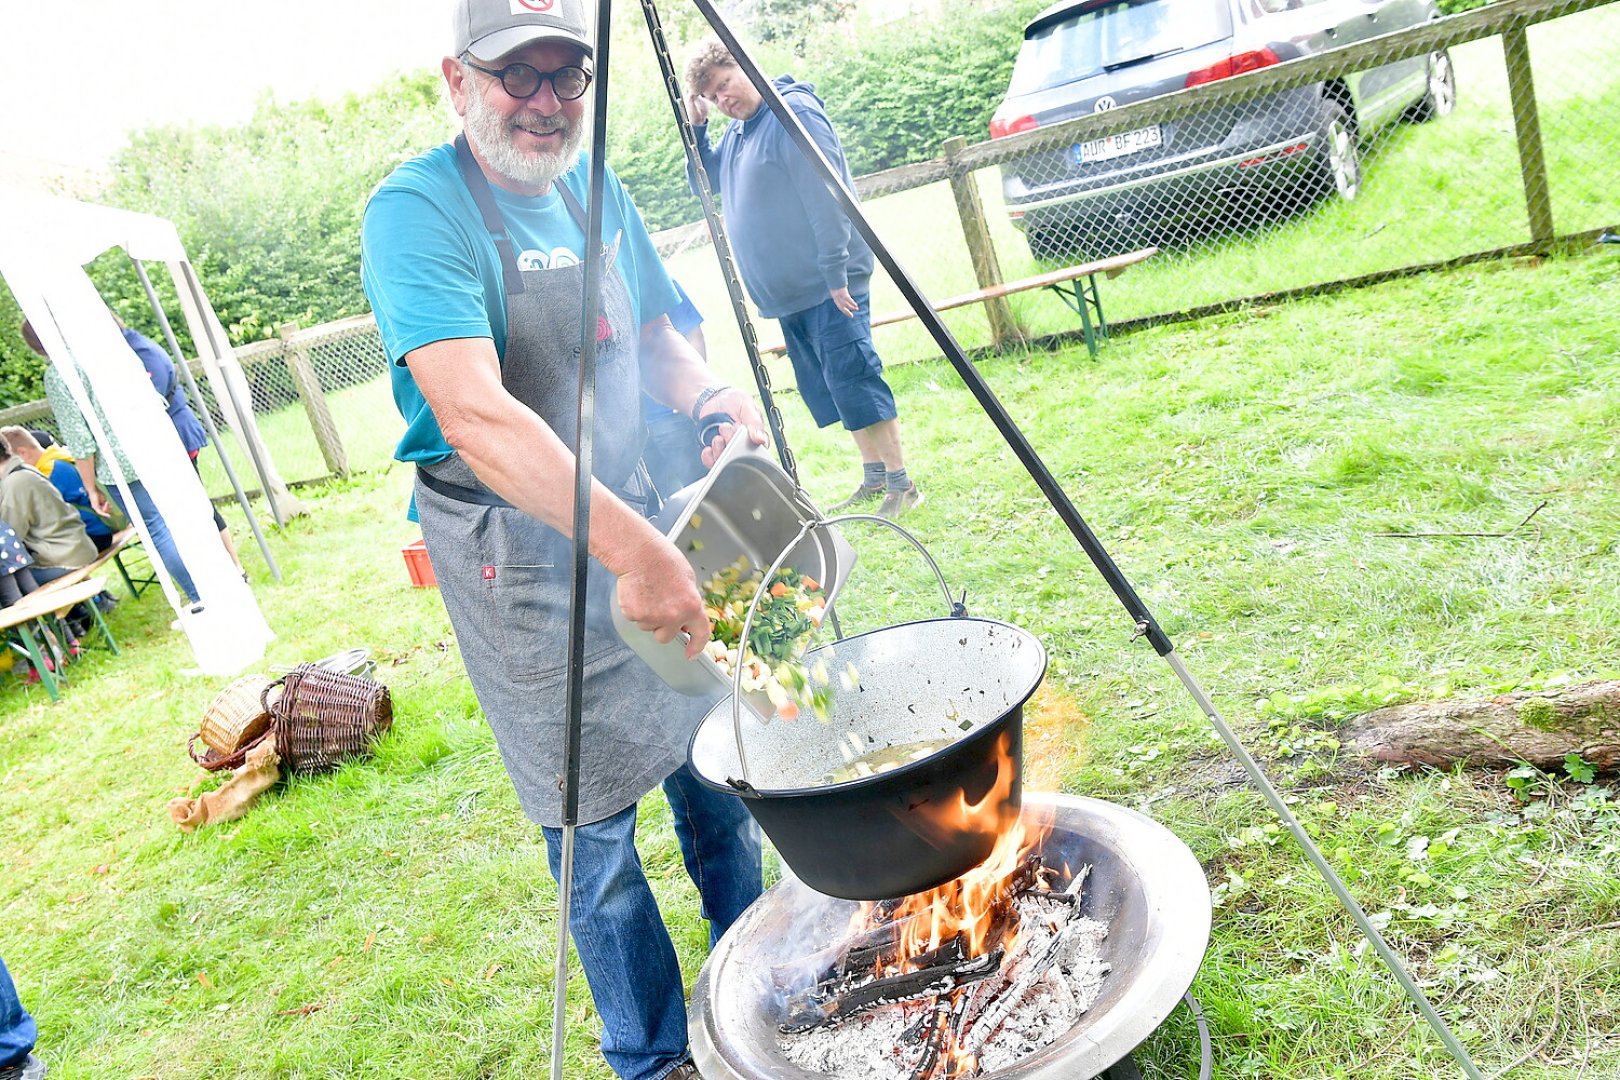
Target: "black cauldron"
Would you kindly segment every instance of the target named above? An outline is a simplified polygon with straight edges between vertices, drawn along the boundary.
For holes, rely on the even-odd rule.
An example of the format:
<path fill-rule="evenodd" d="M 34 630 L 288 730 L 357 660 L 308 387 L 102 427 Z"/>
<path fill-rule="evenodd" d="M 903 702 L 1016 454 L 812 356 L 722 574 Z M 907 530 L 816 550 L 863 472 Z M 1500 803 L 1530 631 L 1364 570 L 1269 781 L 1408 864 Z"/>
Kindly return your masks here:
<path fill-rule="evenodd" d="M 765 720 L 728 697 L 713 708 L 695 731 L 688 754 L 693 773 L 711 788 L 738 794 L 792 871 L 817 892 L 844 899 L 877 900 L 923 892 L 960 876 L 987 859 L 999 834 L 1018 816 L 1021 803 L 1022 709 L 1045 675 L 1047 654 L 1033 634 L 1000 621 L 961 617 L 906 623 L 843 639 L 807 654 L 806 667 L 823 664 L 834 681 L 852 664 L 860 685 L 838 689 L 825 722 L 804 713 L 797 720 Z M 928 743 L 944 744 L 923 758 L 871 776 L 829 784 L 826 779 L 852 758 Z"/>

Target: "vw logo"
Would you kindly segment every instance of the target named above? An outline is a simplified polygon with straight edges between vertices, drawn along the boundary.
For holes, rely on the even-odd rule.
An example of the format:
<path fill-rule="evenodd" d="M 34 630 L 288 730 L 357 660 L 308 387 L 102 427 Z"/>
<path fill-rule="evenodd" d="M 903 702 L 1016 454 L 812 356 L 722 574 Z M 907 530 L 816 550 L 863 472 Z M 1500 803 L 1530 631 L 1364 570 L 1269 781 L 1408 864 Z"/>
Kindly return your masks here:
<path fill-rule="evenodd" d="M 1116 108 L 1118 103 L 1112 95 L 1099 98 L 1094 105 L 1094 113 L 1101 113 Z"/>

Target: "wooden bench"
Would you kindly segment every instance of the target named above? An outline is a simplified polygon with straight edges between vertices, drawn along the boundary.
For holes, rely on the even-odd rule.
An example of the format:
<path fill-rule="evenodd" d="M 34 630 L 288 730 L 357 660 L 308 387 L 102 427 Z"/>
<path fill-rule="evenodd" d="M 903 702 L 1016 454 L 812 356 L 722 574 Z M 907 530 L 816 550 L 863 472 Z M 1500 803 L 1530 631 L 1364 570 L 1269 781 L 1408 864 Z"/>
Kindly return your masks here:
<path fill-rule="evenodd" d="M 1110 279 L 1116 278 L 1128 268 L 1157 254 L 1159 249 L 1150 247 L 977 290 L 935 302 L 932 306 L 937 313 L 1035 289 L 1046 289 L 1058 295 L 1068 307 L 1080 316 L 1083 334 L 1090 356 L 1097 357 L 1099 340 L 1108 336 L 1108 327 L 1103 312 L 1096 278 L 1099 273 Z M 904 321 L 916 317 L 916 312 L 909 308 L 872 318 L 870 325 L 874 328 Z M 780 339 L 759 344 L 760 354 L 782 354 L 786 352 L 786 344 Z"/>
<path fill-rule="evenodd" d="M 141 538 L 136 527 L 129 526 L 115 534 L 111 543 L 93 562 L 59 577 L 41 586 L 36 592 L 48 592 L 76 585 L 96 575 L 110 562 L 114 564 L 131 595 L 137 598 L 145 587 L 158 583 L 155 575 L 149 569 L 146 577 L 134 576 L 123 560 L 127 549 L 141 547 Z"/>
<path fill-rule="evenodd" d="M 16 603 L 0 610 L 0 632 L 15 630 L 22 639 L 24 650 L 52 701 L 59 701 L 61 696 L 59 683 L 66 680 L 63 665 L 67 657 L 60 652 L 53 658 L 48 656 L 43 644 L 49 641 L 53 626 L 59 637 L 65 639 L 67 632 L 62 620 L 68 611 L 82 603 L 86 605 L 110 652 L 118 655 L 118 647 L 94 598 L 105 589 L 106 578 L 91 577 L 63 586 L 60 579 L 23 597 Z"/>

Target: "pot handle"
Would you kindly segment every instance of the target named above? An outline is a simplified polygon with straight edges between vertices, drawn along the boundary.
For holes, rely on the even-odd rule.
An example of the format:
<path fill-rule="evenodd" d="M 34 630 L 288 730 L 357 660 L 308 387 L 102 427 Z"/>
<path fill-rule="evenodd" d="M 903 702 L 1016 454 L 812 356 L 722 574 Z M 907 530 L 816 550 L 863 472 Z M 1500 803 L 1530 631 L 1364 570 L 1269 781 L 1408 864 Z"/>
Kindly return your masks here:
<path fill-rule="evenodd" d="M 826 519 L 811 515 L 802 521 L 800 530 L 766 570 L 746 612 L 739 642 L 738 659 L 732 674 L 732 708 L 733 730 L 741 776 L 741 780 L 728 778 L 728 783 L 744 795 L 756 794 L 751 783 L 741 727 L 742 673 L 749 650 L 747 645 L 757 610 L 772 578 L 789 556 L 810 533 L 817 528 L 855 521 L 877 523 L 888 527 L 898 533 L 918 551 L 931 569 L 940 588 L 946 606 L 953 618 L 966 616 L 965 597 L 961 602 L 954 600 L 940 568 L 926 548 L 915 536 L 892 520 L 878 515 L 852 514 Z"/>

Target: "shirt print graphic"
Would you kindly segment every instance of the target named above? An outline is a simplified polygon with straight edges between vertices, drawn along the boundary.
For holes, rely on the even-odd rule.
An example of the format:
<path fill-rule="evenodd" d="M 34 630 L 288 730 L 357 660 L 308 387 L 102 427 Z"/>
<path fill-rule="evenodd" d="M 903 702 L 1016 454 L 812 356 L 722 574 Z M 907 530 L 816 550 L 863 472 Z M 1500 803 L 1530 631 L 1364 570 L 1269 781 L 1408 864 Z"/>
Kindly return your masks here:
<path fill-rule="evenodd" d="M 526 249 L 517 255 L 517 264 L 520 271 L 555 269 L 561 269 L 576 265 L 581 261 L 579 256 L 568 246 L 559 246 L 548 252 L 537 249 Z"/>

